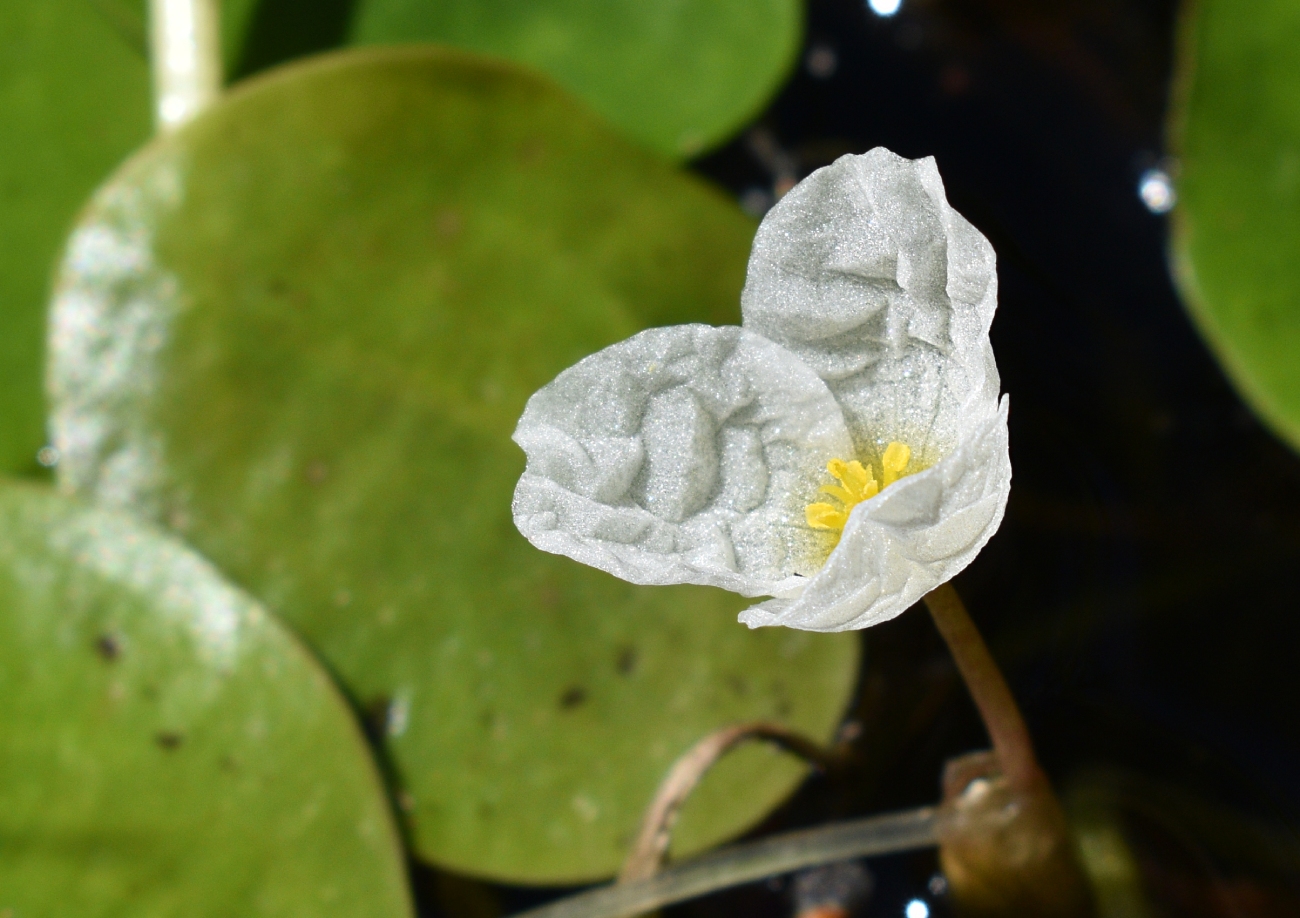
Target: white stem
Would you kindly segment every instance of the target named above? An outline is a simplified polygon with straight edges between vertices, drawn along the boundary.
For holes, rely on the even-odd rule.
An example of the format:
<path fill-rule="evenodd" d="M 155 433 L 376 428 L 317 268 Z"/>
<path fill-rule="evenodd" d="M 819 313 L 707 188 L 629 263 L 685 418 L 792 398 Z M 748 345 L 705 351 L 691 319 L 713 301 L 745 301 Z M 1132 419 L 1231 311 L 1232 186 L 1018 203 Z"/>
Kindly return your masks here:
<path fill-rule="evenodd" d="M 219 0 L 150 0 L 150 35 L 156 124 L 159 131 L 166 132 L 187 122 L 213 101 L 220 92 L 222 82 L 219 15 Z"/>

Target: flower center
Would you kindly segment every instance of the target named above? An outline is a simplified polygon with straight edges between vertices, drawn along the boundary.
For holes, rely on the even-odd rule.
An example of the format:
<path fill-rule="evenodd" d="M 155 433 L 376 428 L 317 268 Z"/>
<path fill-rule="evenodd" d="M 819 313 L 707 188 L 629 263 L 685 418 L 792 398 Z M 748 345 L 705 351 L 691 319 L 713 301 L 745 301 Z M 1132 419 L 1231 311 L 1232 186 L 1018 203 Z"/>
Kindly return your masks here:
<path fill-rule="evenodd" d="M 834 532 L 837 540 L 843 530 L 854 507 L 876 495 L 883 489 L 907 474 L 906 469 L 911 459 L 911 449 L 903 443 L 891 442 L 880 459 L 881 477 L 879 481 L 875 479 L 872 468 L 856 460 L 846 462 L 837 458 L 828 462 L 827 471 L 840 484 L 822 486 L 818 490 L 836 499 L 841 506 L 823 502 L 812 503 L 806 507 L 806 522 L 812 529 Z"/>

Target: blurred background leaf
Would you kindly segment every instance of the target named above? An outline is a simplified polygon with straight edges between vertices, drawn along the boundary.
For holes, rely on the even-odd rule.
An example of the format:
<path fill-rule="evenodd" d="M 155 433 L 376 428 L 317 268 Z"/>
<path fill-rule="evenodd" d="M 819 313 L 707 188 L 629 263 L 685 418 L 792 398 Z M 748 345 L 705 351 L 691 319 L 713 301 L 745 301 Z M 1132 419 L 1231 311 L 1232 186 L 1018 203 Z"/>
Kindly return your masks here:
<path fill-rule="evenodd" d="M 580 97 L 633 139 L 674 158 L 691 157 L 728 139 L 765 106 L 792 69 L 801 39 L 804 13 L 802 0 L 673 0 L 651 4 L 620 0 L 592 3 L 581 0 L 260 0 L 245 29 L 236 25 L 241 41 L 236 76 L 246 76 L 297 57 L 350 44 L 441 43 L 502 57 L 537 68 Z"/>
<path fill-rule="evenodd" d="M 359 50 L 299 64 L 247 84 L 180 132 L 154 142 L 101 190 L 70 241 L 56 308 L 52 357 L 61 482 L 76 491 L 143 511 L 179 532 L 301 631 L 345 682 L 385 747 L 418 854 L 470 873 L 527 882 L 583 881 L 613 872 L 645 806 L 671 761 L 705 733 L 736 720 L 768 717 L 829 739 L 856 682 L 858 637 L 742 629 L 734 619 L 744 600 L 706 588 L 639 588 L 529 546 L 511 524 L 510 499 L 524 456 L 508 439 L 528 395 L 579 358 L 651 324 L 734 322 L 754 223 L 721 195 L 619 137 L 568 95 L 510 65 L 437 48 Z M 692 799 L 676 835 L 685 854 L 750 827 L 792 790 L 805 769 L 765 747 L 730 756 Z"/>
<path fill-rule="evenodd" d="M 94 188 L 129 151 L 147 139 L 151 128 L 148 73 L 144 53 L 144 34 L 137 8 L 83 0 L 6 0 L 0 7 L 0 171 L 0 471 L 25 473 L 37 470 L 36 453 L 45 442 L 42 361 L 46 303 L 50 279 L 62 242 L 75 214 Z"/>
<path fill-rule="evenodd" d="M 171 539 L 115 514 L 85 508 L 38 485 L 0 482 L 0 698 L 0 840 L 0 914 L 15 915 L 143 916 L 316 915 L 398 918 L 412 914 L 401 850 L 374 765 L 341 697 L 307 653 L 257 605 L 223 581 L 210 565 Z"/>
<path fill-rule="evenodd" d="M 1174 254 L 1180 290 L 1198 326 L 1239 391 L 1266 423 L 1295 449 L 1300 449 L 1300 91 L 1300 7 L 1286 0 L 1268 0 L 1245 7 L 1227 0 L 1199 0 L 1189 6 L 1181 47 L 1181 97 L 1174 111 L 1176 149 L 1181 169 L 1180 204 L 1175 213 Z"/>
<path fill-rule="evenodd" d="M 42 381 L 46 307 L 50 279 L 66 233 L 89 194 L 128 153 L 148 139 L 152 128 L 147 50 L 146 0 L 6 0 L 0 7 L 0 254 L 0 472 L 23 474 L 38 471 L 36 453 L 46 442 Z M 225 0 L 222 9 L 227 68 L 242 55 L 242 42 L 257 0 Z"/>
<path fill-rule="evenodd" d="M 789 73 L 801 40 L 803 9 L 801 0 L 606 0 L 594 3 L 589 0 L 356 0 L 350 39 L 362 43 L 434 41 L 500 56 L 536 67 L 582 98 L 617 127 L 649 147 L 676 158 L 695 155 L 728 138 L 760 111 Z"/>

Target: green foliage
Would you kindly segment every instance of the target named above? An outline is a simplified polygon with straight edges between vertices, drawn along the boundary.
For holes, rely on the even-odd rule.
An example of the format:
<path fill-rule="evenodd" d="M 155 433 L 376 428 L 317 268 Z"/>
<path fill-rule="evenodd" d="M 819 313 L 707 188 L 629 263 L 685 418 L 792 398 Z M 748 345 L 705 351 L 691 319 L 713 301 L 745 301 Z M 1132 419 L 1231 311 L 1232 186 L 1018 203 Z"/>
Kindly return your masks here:
<path fill-rule="evenodd" d="M 146 139 L 150 131 L 149 80 L 143 53 L 144 30 L 130 8 L 78 0 L 5 0 L 0 6 L 0 190 L 0 472 L 25 473 L 36 469 L 35 453 L 45 443 L 42 362 L 49 280 L 67 229 L 85 198 L 127 153 Z"/>
<path fill-rule="evenodd" d="M 529 394 L 579 358 L 651 324 L 734 321 L 753 225 L 728 200 L 615 135 L 547 82 L 462 53 L 416 48 L 355 52 L 305 63 L 251 83 L 184 129 L 149 146 L 101 191 L 77 229 L 63 270 L 52 357 L 63 484 L 106 501 L 127 501 L 179 532 L 296 627 L 324 657 L 383 733 L 419 854 L 470 873 L 530 882 L 576 881 L 611 874 L 623 855 L 643 808 L 673 759 L 710 730 L 741 719 L 773 718 L 828 739 L 855 682 L 857 636 L 745 630 L 734 621 L 743 600 L 701 587 L 639 588 L 529 546 L 511 524 L 510 500 L 524 457 L 508 438 Z M 755 747 L 726 760 L 690 802 L 679 829 L 680 854 L 698 850 L 750 826 L 788 793 L 804 769 L 773 751 Z"/>
<path fill-rule="evenodd" d="M 329 680 L 297 643 L 253 602 L 229 586 L 203 561 L 171 539 L 115 514 L 84 508 L 35 485 L 0 482 L 0 806 L 0 913 L 7 915 L 147 916 L 410 916 L 402 855 L 374 768 L 349 713 Z"/>
<path fill-rule="evenodd" d="M 0 334 L 0 472 L 23 474 L 36 471 L 36 452 L 46 441 L 42 384 L 46 306 L 50 279 L 67 231 L 88 195 L 130 151 L 146 141 L 152 128 L 145 0 L 6 0 L 0 4 L 0 126 Z M 256 0 L 227 0 L 221 5 L 227 62 L 236 60 Z"/>
<path fill-rule="evenodd" d="M 1183 96 L 1175 114 L 1181 173 L 1174 245 L 1179 285 L 1195 320 L 1242 395 L 1277 433 L 1300 450 L 1300 209 L 1300 42 L 1300 8 L 1287 0 L 1268 0 L 1245 7 L 1227 0 L 1200 0 L 1186 23 L 1182 42 Z"/>
<path fill-rule="evenodd" d="M 692 156 L 726 139 L 760 110 L 788 73 L 801 40 L 803 8 L 799 0 L 515 0 L 357 0 L 352 35 L 361 43 L 435 41 L 496 55 L 537 67 L 594 107 L 612 123 L 651 148 L 675 157 Z"/>

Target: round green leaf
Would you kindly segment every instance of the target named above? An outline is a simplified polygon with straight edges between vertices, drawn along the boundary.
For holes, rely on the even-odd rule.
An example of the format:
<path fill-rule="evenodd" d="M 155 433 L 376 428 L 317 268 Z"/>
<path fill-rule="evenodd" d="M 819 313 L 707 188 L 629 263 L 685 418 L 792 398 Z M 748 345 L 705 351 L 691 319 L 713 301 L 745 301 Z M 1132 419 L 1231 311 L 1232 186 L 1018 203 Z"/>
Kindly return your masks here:
<path fill-rule="evenodd" d="M 692 156 L 724 140 L 757 114 L 787 75 L 801 40 L 803 9 L 799 0 L 599 0 L 359 0 L 354 13 L 353 40 L 363 43 L 434 41 L 498 55 L 539 68 L 584 100 L 630 136 L 672 157 Z"/>
<path fill-rule="evenodd" d="M 1288 0 L 1267 0 L 1244 7 L 1228 0 L 1200 0 L 1185 24 L 1182 45 L 1182 96 L 1175 112 L 1177 152 L 1180 160 L 1179 201 L 1174 223 L 1174 252 L 1180 289 L 1198 325 L 1241 394 L 1270 426 L 1294 447 L 1300 449 L 1300 219 L 1300 44 L 1300 7 Z"/>
<path fill-rule="evenodd" d="M 0 62 L 0 472 L 26 472 L 36 469 L 36 453 L 45 442 L 42 378 L 43 339 L 49 282 L 66 232 L 82 202 L 104 178 L 150 131 L 149 83 L 141 29 L 132 30 L 131 12 L 82 0 L 6 0 L 0 4 L 0 35 L 5 45 Z"/>
<path fill-rule="evenodd" d="M 0 798 L 0 915 L 152 916 L 410 916 L 402 856 L 375 770 L 348 710 L 325 675 L 296 642 L 253 602 L 230 586 L 205 562 L 177 542 L 114 513 L 87 509 L 36 486 L 0 483 Z"/>
<path fill-rule="evenodd" d="M 561 92 L 508 66 L 431 48 L 362 50 L 298 65 L 249 83 L 185 129 L 152 145 L 103 189 L 77 231 L 65 262 L 52 341 L 61 481 L 78 491 L 140 508 L 179 531 L 307 636 L 385 732 L 417 850 L 427 858 L 479 875 L 535 882 L 579 881 L 611 874 L 623 856 L 642 811 L 673 759 L 710 730 L 741 719 L 772 718 L 829 738 L 853 687 L 859 646 L 853 636 L 746 630 L 734 620 L 745 600 L 705 588 L 638 588 L 531 547 L 514 529 L 509 504 L 524 458 L 509 436 L 528 396 L 575 360 L 651 324 L 735 321 L 753 224 L 722 196 L 614 135 Z M 788 758 L 759 747 L 730 758 L 687 808 L 678 838 L 687 853 L 749 827 L 788 794 L 804 770 Z"/>

